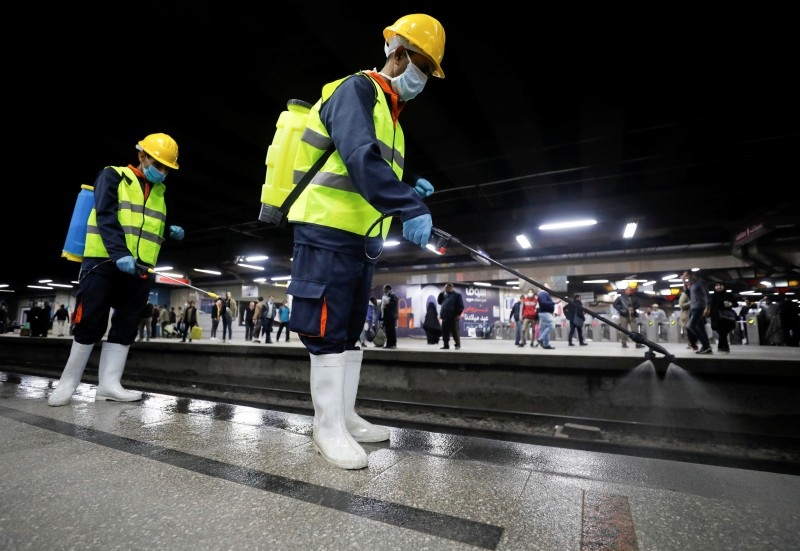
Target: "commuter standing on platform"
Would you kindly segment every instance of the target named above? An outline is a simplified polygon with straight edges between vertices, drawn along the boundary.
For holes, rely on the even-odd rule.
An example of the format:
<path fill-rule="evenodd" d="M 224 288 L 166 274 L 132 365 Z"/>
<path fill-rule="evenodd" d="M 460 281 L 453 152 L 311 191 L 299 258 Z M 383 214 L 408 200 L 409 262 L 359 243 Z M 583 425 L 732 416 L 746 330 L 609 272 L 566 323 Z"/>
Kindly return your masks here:
<path fill-rule="evenodd" d="M 648 322 L 650 322 L 655 326 L 656 330 L 655 334 L 658 337 L 666 338 L 669 321 L 666 314 L 660 307 L 658 303 L 654 303 L 651 308 Z"/>
<path fill-rule="evenodd" d="M 426 335 L 427 344 L 438 344 L 439 341 L 442 335 L 442 328 L 436 306 L 432 301 L 427 302 L 426 313 L 423 323 L 423 329 Z"/>
<path fill-rule="evenodd" d="M 276 307 L 274 303 L 274 297 L 270 295 L 263 307 L 261 313 L 261 320 L 262 326 L 261 333 L 263 336 L 263 343 L 272 343 L 272 328 L 276 312 Z M 261 342 L 260 338 L 259 342 Z"/>
<path fill-rule="evenodd" d="M 289 329 L 288 325 L 290 320 L 291 311 L 288 305 L 288 301 L 285 300 L 278 309 L 279 327 L 276 336 L 276 342 L 279 342 L 282 331 L 285 329 L 285 343 L 290 341 Z"/>
<path fill-rule="evenodd" d="M 459 331 L 459 322 L 465 307 L 462 295 L 454 289 L 453 283 L 447 282 L 443 291 L 439 293 L 437 301 L 440 306 L 440 310 L 439 315 L 441 320 L 442 330 L 443 345 L 440 349 L 449 349 L 449 342 L 451 337 L 453 338 L 456 351 L 461 348 L 461 343 Z"/>
<path fill-rule="evenodd" d="M 222 318 L 223 302 L 221 298 L 217 298 L 214 302 L 212 306 L 211 313 L 211 328 L 210 341 L 216 341 L 217 332 L 220 322 Z"/>
<path fill-rule="evenodd" d="M 262 332 L 263 323 L 262 320 L 263 308 L 265 307 L 264 300 L 263 296 L 259 296 L 255 306 L 253 317 L 254 321 L 254 327 L 252 335 L 252 341 L 260 343 L 260 336 Z"/>
<path fill-rule="evenodd" d="M 367 306 L 367 314 L 363 330 L 359 338 L 362 347 L 366 347 L 368 339 L 371 342 L 374 337 L 378 322 L 378 305 L 376 297 L 374 295 L 369 297 L 369 302 Z M 371 331 L 372 336 L 368 337 Z"/>
<path fill-rule="evenodd" d="M 733 298 L 730 293 L 726 292 L 724 286 L 721 282 L 717 282 L 714 287 L 714 291 L 710 298 L 710 319 L 712 329 L 717 332 L 718 339 L 717 350 L 718 353 L 726 354 L 730 353 L 729 334 L 735 329 L 736 323 L 736 313 L 733 309 Z"/>
<path fill-rule="evenodd" d="M 59 308 L 56 311 L 54 317 L 56 324 L 58 328 L 58 336 L 65 336 L 65 331 L 66 323 L 69 318 L 69 312 L 64 304 L 61 304 Z"/>
<path fill-rule="evenodd" d="M 538 344 L 544 349 L 555 349 L 550 344 L 549 337 L 555 326 L 554 317 L 556 301 L 553 300 L 548 291 L 549 285 L 545 283 L 545 288 L 540 291 L 538 295 L 539 336 L 537 340 Z"/>
<path fill-rule="evenodd" d="M 170 322 L 170 310 L 167 304 L 163 304 L 159 312 L 159 324 L 162 337 L 166 337 L 169 335 L 165 329 Z"/>
<path fill-rule="evenodd" d="M 527 295 L 522 296 L 522 326 L 521 330 L 522 334 L 520 342 L 520 346 L 525 346 L 529 330 L 530 332 L 531 347 L 538 347 L 538 342 L 537 327 L 539 318 L 538 315 L 538 300 L 532 288 L 527 290 Z"/>
<path fill-rule="evenodd" d="M 80 380 L 94 345 L 101 341 L 108 328 L 108 334 L 100 353 L 96 400 L 135 401 L 142 399 L 142 393 L 124 389 L 120 383 L 130 346 L 136 338 L 138 326 L 148 299 L 152 278 L 138 266 L 155 267 L 166 230 L 172 239 L 182 240 L 185 231 L 177 225 L 167 226 L 164 180 L 170 169 L 177 170 L 178 147 L 176 142 L 167 134 L 150 134 L 137 144 L 139 165 L 125 167 L 107 166 L 99 174 L 94 184 L 94 206 L 89 216 L 76 300 L 74 338 L 70 354 L 55 391 L 47 398 L 50 406 L 62 406 L 68 404 Z M 109 315 L 113 309 L 109 328 Z"/>
<path fill-rule="evenodd" d="M 246 341 L 250 341 L 253 339 L 254 325 L 254 315 L 256 303 L 254 301 L 250 301 L 247 307 L 244 312 L 245 338 Z"/>
<path fill-rule="evenodd" d="M 688 341 L 687 348 L 697 351 L 698 350 L 696 338 L 692 332 L 688 330 L 689 319 L 691 303 L 690 292 L 691 283 L 688 279 L 683 277 L 684 289 L 679 298 L 679 307 L 680 311 L 679 316 L 679 323 L 682 331 Z"/>
<path fill-rule="evenodd" d="M 387 284 L 383 287 L 384 292 L 381 304 L 381 319 L 386 336 L 386 342 L 384 348 L 391 349 L 396 348 L 397 343 L 396 328 L 399 317 L 399 300 L 396 294 L 392 290 L 391 286 Z"/>
<path fill-rule="evenodd" d="M 635 295 L 636 292 L 634 288 L 629 286 L 615 299 L 613 306 L 617 311 L 619 315 L 619 324 L 623 329 L 627 329 L 632 332 L 638 332 L 638 309 L 640 306 L 639 302 Z M 623 348 L 628 348 L 628 334 L 622 331 L 620 337 Z M 645 345 L 636 342 L 636 348 L 641 348 Z"/>
<path fill-rule="evenodd" d="M 524 294 L 519 296 L 519 300 L 515 302 L 511 309 L 509 317 L 510 321 L 514 322 L 516 330 L 515 339 L 515 345 L 519 347 L 524 346 L 521 341 L 521 337 L 522 333 L 521 328 L 521 323 L 522 319 L 521 317 L 522 303 L 524 300 L 525 296 Z"/>
<path fill-rule="evenodd" d="M 233 320 L 238 318 L 238 309 L 236 300 L 232 296 L 232 292 L 228 291 L 226 293 L 226 297 L 222 300 L 223 304 L 221 315 L 222 323 L 223 327 L 222 332 L 222 337 L 223 343 L 228 342 L 232 342 L 232 330 Z"/>
<path fill-rule="evenodd" d="M 701 344 L 700 350 L 695 353 L 699 354 L 713 354 L 706 328 L 706 319 L 710 314 L 710 305 L 709 298 L 705 282 L 698 276 L 696 272 L 685 272 L 683 277 L 691 282 L 690 303 L 690 316 L 688 328 L 689 330 Z"/>
<path fill-rule="evenodd" d="M 186 342 L 188 336 L 188 342 L 192 342 L 191 332 L 194 326 L 198 325 L 198 319 L 197 310 L 194 300 L 189 300 L 184 315 L 185 326 L 182 335 L 182 342 Z"/>
<path fill-rule="evenodd" d="M 445 34 L 440 22 L 426 14 L 414 14 L 402 17 L 383 31 L 385 63 L 381 70 L 362 71 L 323 86 L 321 99 L 312 107 L 295 162 L 295 174 L 306 172 L 331 144 L 336 149 L 290 209 L 288 219 L 294 230 L 294 258 L 288 294 L 294 296 L 290 329 L 299 335 L 311 358 L 310 386 L 315 412 L 313 446 L 326 460 L 343 469 L 367 468 L 368 456 L 358 442 L 377 442 L 389 440 L 389 429 L 368 423 L 353 411 L 364 352 L 356 346 L 364 323 L 375 263 L 390 229 L 392 216 L 401 218 L 404 238 L 423 248 L 430 242 L 432 216 L 422 200 L 434 191 L 430 182 L 419 177 L 409 185 L 402 182 L 405 147 L 404 133 L 398 119 L 401 110 L 422 91 L 429 76 L 444 78 L 441 63 L 444 54 Z M 385 320 L 386 327 L 397 320 Z"/>
<path fill-rule="evenodd" d="M 573 342 L 572 342 L 574 334 L 577 333 L 580 346 L 586 346 L 587 344 L 584 339 L 583 332 L 583 326 L 585 322 L 585 313 L 582 308 L 576 306 L 582 306 L 581 294 L 574 294 L 573 301 L 578 305 L 568 304 L 564 307 L 564 313 L 570 325 L 568 336 L 568 346 L 574 346 Z"/>

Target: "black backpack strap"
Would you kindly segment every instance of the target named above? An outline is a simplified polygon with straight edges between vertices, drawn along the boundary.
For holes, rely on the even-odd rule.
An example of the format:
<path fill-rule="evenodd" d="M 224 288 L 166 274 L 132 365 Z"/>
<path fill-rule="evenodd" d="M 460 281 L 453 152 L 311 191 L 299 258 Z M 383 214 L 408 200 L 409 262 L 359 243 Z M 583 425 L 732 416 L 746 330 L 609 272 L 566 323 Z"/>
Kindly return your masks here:
<path fill-rule="evenodd" d="M 285 217 L 292 205 L 303 191 L 313 177 L 321 168 L 333 152 L 336 149 L 332 143 L 323 154 L 312 166 L 295 186 L 293 190 L 289 193 L 280 207 L 279 210 Z"/>

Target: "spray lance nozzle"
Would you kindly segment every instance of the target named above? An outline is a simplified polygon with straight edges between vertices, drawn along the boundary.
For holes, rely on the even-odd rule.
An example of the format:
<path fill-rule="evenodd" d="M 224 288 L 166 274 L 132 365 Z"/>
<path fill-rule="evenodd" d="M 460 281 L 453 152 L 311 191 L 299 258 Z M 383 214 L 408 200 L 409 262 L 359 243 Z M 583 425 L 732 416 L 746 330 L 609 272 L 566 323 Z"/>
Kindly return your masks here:
<path fill-rule="evenodd" d="M 447 245 L 452 238 L 452 235 L 436 227 L 432 227 L 430 240 L 426 248 L 442 256 L 446 251 Z"/>
<path fill-rule="evenodd" d="M 436 227 L 432 227 L 431 236 L 430 240 L 426 248 L 440 255 L 445 254 L 448 245 L 451 241 L 456 245 L 464 246 L 470 252 L 470 256 L 475 260 L 487 266 L 492 264 L 487 254 L 482 249 L 473 249 L 465 246 L 459 239 L 444 231 Z"/>
<path fill-rule="evenodd" d="M 215 293 L 206 291 L 199 288 L 191 285 L 179 279 L 174 278 L 163 274 L 157 274 L 158 276 L 172 281 L 181 285 L 183 285 L 196 290 L 205 294 L 213 299 L 221 298 Z M 156 274 L 156 271 L 152 268 L 143 264 L 137 263 L 137 274 L 141 275 L 152 274 Z"/>

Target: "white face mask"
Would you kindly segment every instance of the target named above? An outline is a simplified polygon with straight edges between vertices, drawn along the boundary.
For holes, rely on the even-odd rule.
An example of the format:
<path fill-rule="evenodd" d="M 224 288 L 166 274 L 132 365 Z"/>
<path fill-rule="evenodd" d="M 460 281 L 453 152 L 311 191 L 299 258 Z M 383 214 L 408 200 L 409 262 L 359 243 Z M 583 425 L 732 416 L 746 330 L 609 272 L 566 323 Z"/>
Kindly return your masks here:
<path fill-rule="evenodd" d="M 408 101 L 414 98 L 423 90 L 427 80 L 427 76 L 417 67 L 413 64 L 407 50 L 406 53 L 409 63 L 405 71 L 400 75 L 391 79 L 391 85 L 394 90 L 402 101 Z"/>

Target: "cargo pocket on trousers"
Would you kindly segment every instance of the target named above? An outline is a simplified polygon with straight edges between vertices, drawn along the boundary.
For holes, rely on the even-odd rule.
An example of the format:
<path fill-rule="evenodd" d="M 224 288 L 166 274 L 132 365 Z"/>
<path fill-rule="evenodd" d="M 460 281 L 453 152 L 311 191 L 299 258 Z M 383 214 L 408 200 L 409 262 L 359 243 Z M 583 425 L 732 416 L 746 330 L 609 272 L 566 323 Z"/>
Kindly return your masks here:
<path fill-rule="evenodd" d="M 292 279 L 287 289 L 287 293 L 293 297 L 292 308 L 292 315 L 290 319 L 290 329 L 298 334 L 313 337 L 324 337 L 327 319 L 327 308 L 325 298 L 326 282 Z"/>

